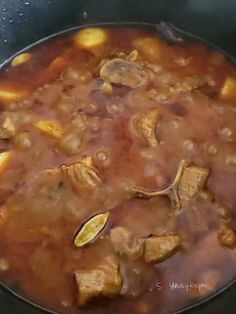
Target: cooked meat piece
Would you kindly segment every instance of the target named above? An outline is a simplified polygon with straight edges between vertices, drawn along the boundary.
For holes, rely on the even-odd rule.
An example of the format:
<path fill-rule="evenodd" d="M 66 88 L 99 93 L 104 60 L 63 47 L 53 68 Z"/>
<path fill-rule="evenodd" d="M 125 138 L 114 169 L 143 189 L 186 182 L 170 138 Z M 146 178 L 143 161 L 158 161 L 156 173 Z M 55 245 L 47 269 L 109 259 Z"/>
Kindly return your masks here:
<path fill-rule="evenodd" d="M 178 187 L 178 193 L 182 204 L 188 201 L 194 197 L 198 192 L 202 190 L 209 174 L 209 170 L 207 168 L 203 168 L 194 166 L 191 166 L 184 168 Z"/>
<path fill-rule="evenodd" d="M 94 187 L 101 182 L 101 181 L 97 173 L 97 171 L 93 166 L 92 157 L 90 156 L 83 156 L 79 161 L 73 164 L 69 165 L 63 165 L 61 168 L 62 172 L 70 179 L 74 187 L 77 188 L 83 186 L 88 188 L 92 188 Z"/>
<path fill-rule="evenodd" d="M 148 80 L 148 75 L 146 71 L 138 64 L 135 62 L 131 61 L 127 61 L 120 58 L 116 58 L 107 62 L 101 67 L 100 72 L 100 77 L 105 81 L 110 83 L 119 84 L 127 86 L 131 88 L 136 88 L 146 84 Z"/>
<path fill-rule="evenodd" d="M 110 239 L 115 250 L 119 255 L 123 255 L 129 259 L 134 260 L 138 259 L 139 258 L 143 255 L 143 240 L 141 239 L 134 239 L 131 232 L 127 229 L 123 227 L 116 227 L 110 230 Z"/>
<path fill-rule="evenodd" d="M 6 117 L 3 121 L 1 126 L 0 129 L 0 139 L 7 139 L 13 137 L 15 135 L 16 131 L 15 127 L 12 121 L 9 117 Z"/>
<path fill-rule="evenodd" d="M 173 86 L 169 88 L 170 92 L 175 94 L 187 92 L 195 90 L 201 87 L 205 84 L 206 84 L 206 80 L 197 76 L 187 76 L 187 77 L 180 80 L 178 80 L 178 82 Z"/>
<path fill-rule="evenodd" d="M 180 236 L 174 235 L 169 235 L 171 236 L 166 236 L 152 237 L 148 238 L 145 240 L 144 249 L 144 258 L 146 262 L 160 262 L 166 259 L 175 253 L 178 248 L 179 248 L 181 244 L 181 240 Z"/>
<path fill-rule="evenodd" d="M 155 132 L 156 126 L 161 117 L 161 116 L 160 112 L 158 108 L 156 108 L 147 111 L 139 115 L 134 121 L 134 126 L 137 132 L 147 143 L 148 144 L 153 147 L 157 145 L 158 143 Z"/>
<path fill-rule="evenodd" d="M 236 247 L 236 234 L 231 228 L 226 225 L 222 225 L 220 229 L 218 231 L 218 238 L 221 244 L 222 245 L 228 247 L 232 249 Z"/>
<path fill-rule="evenodd" d="M 120 274 L 118 261 L 115 257 L 109 256 L 111 257 L 105 258 L 103 263 L 98 265 L 96 268 L 88 270 L 77 270 L 75 273 L 75 277 L 79 292 L 78 297 L 78 301 L 79 305 L 83 305 L 87 303 L 91 298 L 100 296 L 111 297 L 119 294 L 122 286 L 122 279 Z"/>

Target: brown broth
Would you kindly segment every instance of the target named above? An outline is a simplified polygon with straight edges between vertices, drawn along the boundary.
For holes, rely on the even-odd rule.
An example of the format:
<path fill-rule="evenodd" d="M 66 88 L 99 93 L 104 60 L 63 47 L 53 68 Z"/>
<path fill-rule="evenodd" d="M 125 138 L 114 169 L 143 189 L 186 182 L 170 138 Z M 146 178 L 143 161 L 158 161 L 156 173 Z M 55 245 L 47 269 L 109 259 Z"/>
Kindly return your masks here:
<path fill-rule="evenodd" d="M 1 212 L 7 212 L 6 222 L 0 223 L 0 264 L 7 261 L 10 270 L 1 270 L 1 281 L 9 287 L 16 284 L 21 288 L 19 294 L 44 307 L 65 314 L 86 313 L 90 314 L 127 313 L 139 314 L 150 313 L 170 313 L 192 304 L 222 288 L 235 278 L 236 268 L 236 250 L 221 245 L 217 237 L 217 231 L 223 223 L 236 230 L 236 198 L 235 194 L 236 172 L 236 91 L 225 98 L 221 95 L 226 78 L 236 76 L 236 68 L 223 55 L 198 42 L 171 45 L 158 38 L 154 32 L 143 28 L 104 28 L 108 38 L 105 44 L 93 49 L 82 49 L 75 45 L 73 32 L 54 38 L 30 49 L 32 57 L 28 62 L 15 67 L 9 66 L 0 73 L 0 98 L 1 107 L 0 119 L 7 116 L 16 124 L 16 134 L 8 139 L 0 139 L 0 151 L 12 151 L 12 157 L 1 175 L 0 190 Z M 182 249 L 163 262 L 154 264 L 144 262 L 142 258 L 132 261 L 119 257 L 123 282 L 122 295 L 107 299 L 99 298 L 91 301 L 84 308 L 77 305 L 77 287 L 73 275 L 76 270 L 95 267 L 103 257 L 114 253 L 106 236 L 111 228 L 122 225 L 132 232 L 134 236 L 144 238 L 151 235 L 178 234 L 182 237 Z M 167 198 L 158 198 L 150 200 L 127 199 L 127 190 L 137 186 L 152 190 L 165 188 L 173 181 L 179 164 L 182 159 L 189 159 L 193 165 L 208 168 L 210 173 L 205 189 L 209 194 L 200 193 L 183 206 L 178 214 L 172 212 Z M 149 82 L 143 86 L 135 88 L 114 84 L 111 96 L 104 94 L 99 73 L 101 60 L 113 58 L 117 55 L 124 58 L 135 49 L 138 50 L 149 72 Z M 92 156 L 102 183 L 94 188 L 75 191 L 66 178 L 45 175 L 43 170 L 77 162 L 84 155 Z M 34 126 L 37 120 L 56 120 L 62 127 L 64 133 L 73 133 L 72 120 L 77 112 L 84 113 L 88 122 L 87 130 L 80 133 L 82 145 L 76 154 L 68 154 L 59 144 L 60 139 L 43 134 Z M 110 211 L 109 225 L 103 230 L 102 237 L 85 247 L 77 248 L 73 245 L 74 237 L 79 228 L 88 218 L 104 211 Z M 136 115 L 153 108 L 158 108 L 162 117 L 155 129 L 160 144 L 151 147 L 137 136 L 133 129 L 132 121 Z M 26 95 L 22 100 L 7 100 L 1 98 L 2 88 L 9 90 L 25 91 Z M 27 132 L 32 142 L 29 149 L 20 149 L 16 137 L 19 132 Z M 219 215 L 217 209 L 221 205 L 228 206 L 232 219 L 226 223 Z M 204 82 L 198 88 L 186 87 L 188 77 L 197 77 Z M 73 67 L 78 75 L 76 79 L 66 77 L 65 70 Z M 134 41 L 138 38 L 152 38 L 151 42 L 147 41 L 137 46 Z M 184 82 L 181 89 L 177 88 L 179 82 Z M 205 199 L 211 193 L 214 197 Z"/>

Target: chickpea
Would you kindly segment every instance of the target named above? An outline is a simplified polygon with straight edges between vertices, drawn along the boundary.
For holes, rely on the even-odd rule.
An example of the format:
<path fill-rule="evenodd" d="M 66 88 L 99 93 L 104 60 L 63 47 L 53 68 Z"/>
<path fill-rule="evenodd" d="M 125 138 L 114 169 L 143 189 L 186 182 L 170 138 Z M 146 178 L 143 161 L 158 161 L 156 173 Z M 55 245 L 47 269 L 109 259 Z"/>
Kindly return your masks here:
<path fill-rule="evenodd" d="M 61 301 L 61 305 L 66 308 L 68 308 L 72 306 L 72 302 L 68 300 L 65 299 Z"/>
<path fill-rule="evenodd" d="M 5 110 L 7 110 L 11 112 L 17 111 L 19 108 L 19 104 L 16 102 L 12 102 L 8 103 L 5 107 Z"/>
<path fill-rule="evenodd" d="M 53 106 L 53 107 L 58 113 L 63 114 L 61 115 L 67 114 L 73 110 L 73 104 L 70 99 L 66 98 L 68 97 L 62 97 L 57 100 Z"/>
<path fill-rule="evenodd" d="M 174 120 L 170 122 L 170 126 L 174 129 L 178 129 L 180 126 L 180 122 L 176 120 Z"/>
<path fill-rule="evenodd" d="M 200 198 L 206 201 L 212 202 L 214 201 L 214 197 L 212 193 L 209 191 L 201 191 L 199 194 Z"/>
<path fill-rule="evenodd" d="M 72 83 L 79 82 L 85 84 L 92 80 L 92 75 L 90 72 L 86 71 L 79 70 L 72 67 L 69 67 L 62 72 L 60 77 L 64 82 L 74 84 Z"/>
<path fill-rule="evenodd" d="M 189 65 L 190 59 L 188 58 L 181 57 L 174 60 L 174 61 L 177 65 L 182 66 L 186 66 L 188 63 Z"/>
<path fill-rule="evenodd" d="M 100 129 L 100 125 L 99 120 L 97 117 L 93 117 L 95 118 L 90 119 L 89 124 L 89 126 L 91 130 L 92 131 L 96 133 L 97 131 L 98 133 Z"/>
<path fill-rule="evenodd" d="M 217 214 L 221 217 L 219 218 L 225 219 L 223 220 L 229 221 L 231 219 L 231 215 L 230 211 L 228 207 L 224 205 L 219 205 L 216 209 Z"/>
<path fill-rule="evenodd" d="M 114 115 L 118 114 L 122 111 L 122 107 L 121 107 L 116 104 L 110 104 L 106 106 L 106 110 L 109 114 Z"/>
<path fill-rule="evenodd" d="M 78 113 L 71 121 L 72 125 L 77 129 L 81 131 L 85 130 L 87 126 L 87 120 L 86 116 L 82 113 Z"/>
<path fill-rule="evenodd" d="M 225 160 L 225 164 L 229 166 L 236 167 L 236 153 L 232 153 L 231 155 L 227 156 Z"/>
<path fill-rule="evenodd" d="M 61 74 L 61 79 L 67 81 L 72 81 L 79 80 L 79 72 L 75 69 L 72 67 L 68 67 L 68 68 L 64 70 Z"/>
<path fill-rule="evenodd" d="M 96 113 L 98 109 L 98 107 L 96 103 L 88 103 L 86 107 L 85 108 L 86 113 Z"/>
<path fill-rule="evenodd" d="M 103 151 L 98 151 L 100 152 L 97 152 L 96 156 L 98 160 L 102 161 L 106 161 L 108 157 L 108 154 L 107 153 Z"/>
<path fill-rule="evenodd" d="M 93 77 L 91 73 L 89 72 L 84 72 L 80 77 L 80 82 L 84 84 L 86 84 L 90 82 L 91 81 Z"/>
<path fill-rule="evenodd" d="M 77 133 L 67 133 L 62 136 L 60 140 L 60 148 L 62 152 L 69 156 L 71 156 L 75 155 L 79 153 L 82 147 L 82 141 L 80 135 Z"/>
<path fill-rule="evenodd" d="M 207 149 L 208 154 L 211 156 L 216 156 L 218 152 L 218 148 L 214 145 L 210 145 Z"/>
<path fill-rule="evenodd" d="M 107 82 L 105 82 L 102 84 L 102 88 L 101 88 L 103 93 L 106 95 L 112 95 L 113 91 L 113 87 L 112 87 L 111 83 Z"/>
<path fill-rule="evenodd" d="M 22 151 L 30 149 L 32 145 L 32 141 L 31 134 L 28 132 L 20 132 L 14 137 L 13 142 L 14 147 L 18 150 Z"/>
<path fill-rule="evenodd" d="M 189 151 L 193 151 L 196 146 L 196 141 L 193 139 L 187 139 L 189 140 L 185 140 L 182 145 L 183 145 L 183 147 L 185 150 L 191 152 Z"/>
<path fill-rule="evenodd" d="M 24 125 L 29 124 L 32 122 L 33 117 L 31 113 L 29 113 L 23 112 L 21 116 L 19 118 L 19 122 Z"/>
<path fill-rule="evenodd" d="M 96 153 L 96 158 L 98 161 L 99 162 L 104 165 L 106 166 L 107 165 L 110 163 L 110 160 L 108 152 L 104 151 L 105 150 L 101 150 Z"/>
<path fill-rule="evenodd" d="M 222 129 L 219 132 L 219 133 L 224 141 L 232 141 L 234 136 L 232 135 L 234 135 L 232 130 L 228 127 L 226 127 Z"/>
<path fill-rule="evenodd" d="M 8 261 L 4 258 L 0 258 L 0 270 L 1 274 L 3 272 L 7 272 L 9 270 L 10 266 Z"/>

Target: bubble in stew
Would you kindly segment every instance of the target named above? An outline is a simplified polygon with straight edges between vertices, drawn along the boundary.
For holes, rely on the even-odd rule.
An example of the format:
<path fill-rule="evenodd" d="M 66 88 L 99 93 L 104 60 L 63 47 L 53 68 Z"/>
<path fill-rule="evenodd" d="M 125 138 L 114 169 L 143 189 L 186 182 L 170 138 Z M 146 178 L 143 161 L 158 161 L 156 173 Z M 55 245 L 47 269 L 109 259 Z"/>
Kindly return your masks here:
<path fill-rule="evenodd" d="M 236 198 L 235 194 L 236 172 L 236 67 L 220 53 L 201 43 L 175 35 L 169 25 L 166 39 L 162 24 L 161 33 L 148 28 L 100 27 L 87 28 L 56 36 L 19 54 L 1 71 L 0 78 L 0 239 L 0 281 L 25 298 L 45 308 L 64 314 L 152 313 L 167 314 L 192 305 L 218 291 L 234 279 L 236 272 Z"/>

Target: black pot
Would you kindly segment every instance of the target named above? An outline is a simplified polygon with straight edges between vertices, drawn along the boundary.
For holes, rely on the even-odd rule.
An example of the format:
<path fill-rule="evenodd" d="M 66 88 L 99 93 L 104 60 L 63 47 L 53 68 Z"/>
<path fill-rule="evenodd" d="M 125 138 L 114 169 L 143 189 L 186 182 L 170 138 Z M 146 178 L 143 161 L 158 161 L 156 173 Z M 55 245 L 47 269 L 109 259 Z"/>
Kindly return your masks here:
<path fill-rule="evenodd" d="M 110 22 L 114 23 L 119 22 L 141 22 L 157 24 L 161 21 L 165 21 L 170 22 L 184 31 L 189 32 L 210 42 L 218 46 L 232 56 L 236 57 L 236 22 L 235 18 L 236 6 L 235 0 L 149 0 L 0 0 L 0 64 L 9 58 L 13 54 L 34 42 L 42 38 L 54 33 L 77 26 L 87 24 Z M 194 308 L 188 309 L 188 312 L 194 314 L 200 313 L 209 314 L 231 314 L 235 313 L 235 304 L 234 299 L 236 296 L 236 285 L 231 285 L 219 294 Z M 30 305 L 25 304 L 3 289 L 0 292 L 0 314 L 16 314 L 20 313 L 29 314 L 43 314 L 43 310 L 37 309 Z"/>

